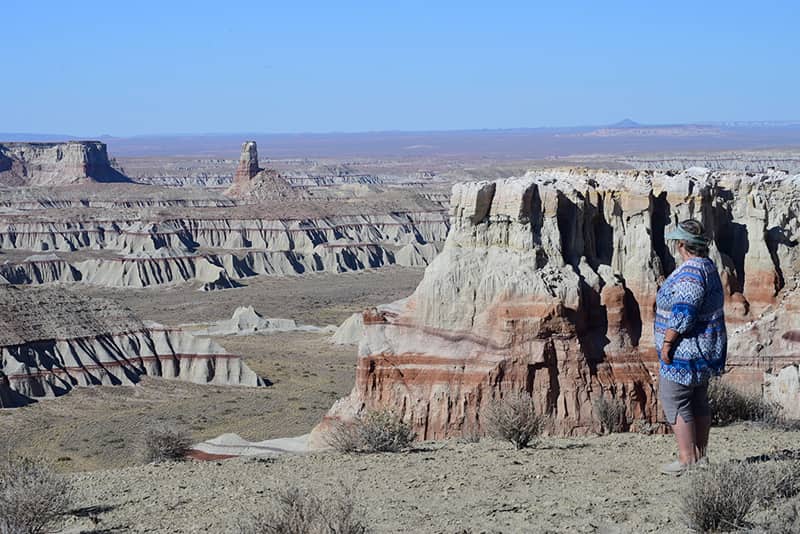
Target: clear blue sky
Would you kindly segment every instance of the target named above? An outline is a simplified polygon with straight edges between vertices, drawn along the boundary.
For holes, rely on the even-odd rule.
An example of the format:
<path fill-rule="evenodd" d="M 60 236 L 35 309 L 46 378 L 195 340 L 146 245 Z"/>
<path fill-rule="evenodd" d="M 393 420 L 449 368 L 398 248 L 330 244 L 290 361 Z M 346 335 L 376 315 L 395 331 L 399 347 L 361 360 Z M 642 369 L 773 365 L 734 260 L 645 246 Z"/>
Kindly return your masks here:
<path fill-rule="evenodd" d="M 0 6 L 0 131 L 62 133 L 88 136 L 186 132 L 301 132 L 493 128 L 606 124 L 628 117 L 647 124 L 703 121 L 800 119 L 800 9 L 794 1 L 544 2 L 426 2 L 404 1 L 339 2 L 177 1 L 83 1 L 3 0 Z"/>

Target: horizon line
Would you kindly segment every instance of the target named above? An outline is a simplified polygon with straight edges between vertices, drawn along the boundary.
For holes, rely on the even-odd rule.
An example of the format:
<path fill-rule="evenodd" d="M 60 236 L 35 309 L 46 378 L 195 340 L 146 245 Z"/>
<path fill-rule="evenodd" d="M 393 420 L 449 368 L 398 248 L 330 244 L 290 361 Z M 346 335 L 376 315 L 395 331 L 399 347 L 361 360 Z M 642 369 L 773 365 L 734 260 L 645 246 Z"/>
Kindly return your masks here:
<path fill-rule="evenodd" d="M 640 123 L 627 118 L 610 124 L 555 126 L 479 127 L 468 128 L 418 129 L 333 130 L 321 131 L 234 131 L 178 132 L 121 134 L 101 134 L 93 136 L 85 136 L 61 133 L 23 132 L 0 132 L 0 136 L 22 136 L 59 137 L 85 140 L 122 139 L 168 137 L 201 137 L 224 136 L 262 135 L 270 136 L 275 135 L 293 136 L 338 135 L 443 133 L 472 132 L 497 132 L 516 131 L 612 128 L 616 127 L 620 129 L 632 128 L 706 127 L 758 127 L 781 126 L 800 126 L 800 119 L 782 120 L 762 120 L 698 121 L 679 123 Z"/>

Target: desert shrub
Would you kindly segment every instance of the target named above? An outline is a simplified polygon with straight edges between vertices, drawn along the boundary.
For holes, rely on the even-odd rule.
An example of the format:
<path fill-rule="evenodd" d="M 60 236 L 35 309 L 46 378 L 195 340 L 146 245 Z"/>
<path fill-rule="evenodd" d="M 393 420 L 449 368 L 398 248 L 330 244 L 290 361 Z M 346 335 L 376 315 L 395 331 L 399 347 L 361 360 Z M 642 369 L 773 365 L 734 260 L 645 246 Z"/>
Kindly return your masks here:
<path fill-rule="evenodd" d="M 365 534 L 369 531 L 361 515 L 348 492 L 333 495 L 324 500 L 306 491 L 296 488 L 289 488 L 276 493 L 271 509 L 266 512 L 256 515 L 239 527 L 240 534 Z"/>
<path fill-rule="evenodd" d="M 627 426 L 626 413 L 626 406 L 620 399 L 608 399 L 601 397 L 594 401 L 595 411 L 602 425 L 603 430 L 607 433 L 616 433 L 623 432 Z"/>
<path fill-rule="evenodd" d="M 711 466 L 705 470 L 698 470 L 690 480 L 690 485 L 683 498 L 683 510 L 690 528 L 702 532 L 725 531 L 742 528 L 745 524 L 743 520 L 759 498 L 759 492 L 763 489 L 759 480 L 759 471 L 754 465 L 745 463 L 726 463 Z"/>
<path fill-rule="evenodd" d="M 481 433 L 476 430 L 469 430 L 467 431 L 463 431 L 461 435 L 457 440 L 460 443 L 479 443 L 483 437 Z"/>
<path fill-rule="evenodd" d="M 800 503 L 794 502 L 786 506 L 770 512 L 770 516 L 766 523 L 759 528 L 752 529 L 751 534 L 797 534 L 800 530 Z"/>
<path fill-rule="evenodd" d="M 758 495 L 763 504 L 770 505 L 776 501 L 783 499 L 788 499 L 800 494 L 800 461 L 774 461 L 761 464 L 757 464 L 759 485 Z"/>
<path fill-rule="evenodd" d="M 186 430 L 180 427 L 172 427 L 165 424 L 157 424 L 150 427 L 145 430 L 142 438 L 143 448 L 143 454 L 145 461 L 150 462 L 179 461 L 184 459 L 192 444 L 190 435 Z"/>
<path fill-rule="evenodd" d="M 70 503 L 70 487 L 67 481 L 53 472 L 43 463 L 27 459 L 8 459 L 0 461 L 0 534 L 38 534 L 48 531 L 50 526 L 67 511 Z"/>
<path fill-rule="evenodd" d="M 334 423 L 326 436 L 328 445 L 340 452 L 357 453 L 397 452 L 409 447 L 415 436 L 410 426 L 391 411 L 381 410 L 369 412 L 356 418 L 355 420 L 346 422 L 339 421 Z"/>
<path fill-rule="evenodd" d="M 782 426 L 785 421 L 778 405 L 768 402 L 758 395 L 746 393 L 719 379 L 714 379 L 709 384 L 708 393 L 712 414 L 712 422 L 720 426 L 738 421 L 751 421 L 763 423 L 774 426 Z"/>
<path fill-rule="evenodd" d="M 518 450 L 535 443 L 536 439 L 541 435 L 547 421 L 547 417 L 537 413 L 531 396 L 524 392 L 515 392 L 506 395 L 502 398 L 493 400 L 489 405 L 484 416 L 487 430 L 489 434 L 496 438 L 511 441 Z"/>
<path fill-rule="evenodd" d="M 645 419 L 639 419 L 635 421 L 634 426 L 637 433 L 644 435 L 652 435 L 656 433 L 659 429 L 659 423 L 652 423 Z"/>

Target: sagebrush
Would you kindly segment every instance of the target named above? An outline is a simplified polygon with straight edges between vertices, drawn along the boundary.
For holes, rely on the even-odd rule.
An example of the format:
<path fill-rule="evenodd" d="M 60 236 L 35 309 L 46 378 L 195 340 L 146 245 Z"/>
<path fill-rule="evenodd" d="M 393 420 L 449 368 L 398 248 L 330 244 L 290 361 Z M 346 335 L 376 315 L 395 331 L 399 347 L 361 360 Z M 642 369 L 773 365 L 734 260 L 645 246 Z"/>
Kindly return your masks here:
<path fill-rule="evenodd" d="M 274 498 L 270 509 L 263 513 L 255 515 L 249 520 L 239 525 L 239 533 L 244 534 L 365 534 L 369 531 L 360 511 L 355 505 L 349 491 L 334 494 L 323 500 L 312 493 L 295 487 L 291 487 L 278 492 Z"/>
<path fill-rule="evenodd" d="M 744 519 L 751 509 L 757 498 L 759 487 L 757 471 L 747 464 L 739 463 L 728 463 L 710 466 L 706 471 L 696 472 L 683 499 L 683 510 L 690 528 L 702 532 L 727 531 L 742 528 L 745 524 Z"/>
<path fill-rule="evenodd" d="M 780 406 L 765 400 L 759 395 L 742 392 L 735 387 L 720 379 L 714 379 L 709 382 L 708 396 L 712 414 L 712 423 L 718 425 L 724 425 L 740 421 L 750 421 L 762 423 L 772 426 L 781 426 L 788 423 L 783 416 Z"/>
<path fill-rule="evenodd" d="M 56 474 L 44 463 L 28 459 L 6 458 L 0 461 L 0 534 L 38 534 L 47 532 L 59 517 L 67 512 L 70 504 L 71 487 L 64 478 Z"/>
<path fill-rule="evenodd" d="M 341 452 L 354 453 L 397 452 L 408 448 L 414 440 L 415 435 L 410 426 L 398 416 L 390 411 L 382 410 L 369 412 L 358 417 L 351 421 L 335 421 L 326 435 L 326 442 L 333 448 Z"/>
<path fill-rule="evenodd" d="M 757 476 L 759 483 L 758 497 L 761 503 L 766 506 L 770 506 L 778 501 L 791 498 L 800 494 L 800 461 L 775 461 L 758 464 L 754 464 L 759 472 Z"/>
<path fill-rule="evenodd" d="M 751 534 L 797 534 L 800 530 L 800 502 L 793 502 L 785 506 L 772 511 L 771 512 L 765 524 L 751 530 Z"/>
<path fill-rule="evenodd" d="M 183 460 L 188 452 L 192 444 L 191 438 L 188 431 L 178 426 L 169 426 L 165 424 L 156 424 L 146 429 L 142 435 L 143 454 L 145 461 L 150 462 L 179 461 Z"/>
<path fill-rule="evenodd" d="M 624 402 L 618 399 L 608 399 L 601 397 L 594 401 L 595 411 L 605 433 L 619 433 L 625 431 L 627 427 L 626 408 Z"/>
<path fill-rule="evenodd" d="M 516 449 L 522 449 L 535 443 L 541 435 L 547 423 L 547 417 L 537 413 L 532 397 L 527 392 L 512 392 L 490 402 L 484 416 L 485 424 L 488 433 L 496 438 L 513 442 Z"/>

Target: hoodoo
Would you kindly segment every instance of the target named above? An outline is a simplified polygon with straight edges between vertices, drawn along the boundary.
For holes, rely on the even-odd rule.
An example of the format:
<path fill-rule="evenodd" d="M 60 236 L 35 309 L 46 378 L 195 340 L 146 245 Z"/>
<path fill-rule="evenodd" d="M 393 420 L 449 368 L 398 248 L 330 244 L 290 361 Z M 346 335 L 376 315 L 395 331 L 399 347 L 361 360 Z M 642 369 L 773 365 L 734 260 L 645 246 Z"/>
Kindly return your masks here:
<path fill-rule="evenodd" d="M 294 191 L 290 183 L 273 170 L 259 168 L 256 141 L 247 141 L 243 143 L 239 162 L 233 183 L 226 193 L 229 197 L 254 200 L 258 200 L 301 197 L 300 192 Z"/>
<path fill-rule="evenodd" d="M 243 143 L 239 162 L 234 179 L 234 183 L 241 184 L 246 183 L 260 172 L 258 161 L 257 146 L 255 141 L 247 141 Z"/>
<path fill-rule="evenodd" d="M 108 157 L 106 144 L 96 141 L 72 141 L 64 143 L 0 143 L 0 184 L 14 186 L 49 186 L 68 185 L 95 182 L 131 182 L 128 178 L 112 167 Z"/>
<path fill-rule="evenodd" d="M 521 178 L 454 185 L 451 202 L 451 230 L 442 253 L 428 266 L 423 280 L 409 299 L 365 312 L 355 386 L 350 396 L 337 402 L 313 434 L 317 444 L 332 419 L 350 419 L 365 410 L 387 408 L 399 411 L 421 439 L 436 439 L 483 431 L 482 415 L 488 400 L 516 391 L 530 392 L 539 411 L 553 416 L 555 433 L 573 435 L 600 430 L 593 402 L 600 397 L 620 399 L 626 406 L 628 423 L 658 423 L 661 412 L 656 395 L 658 364 L 652 340 L 653 305 L 657 287 L 680 259 L 664 240 L 665 229 L 690 216 L 702 220 L 712 238 L 711 256 L 721 270 L 726 289 L 726 312 L 730 338 L 728 379 L 757 391 L 798 413 L 800 407 L 797 366 L 800 362 L 800 229 L 800 177 L 777 173 L 749 175 L 692 169 L 679 173 L 672 172 L 560 170 L 532 172 Z"/>

